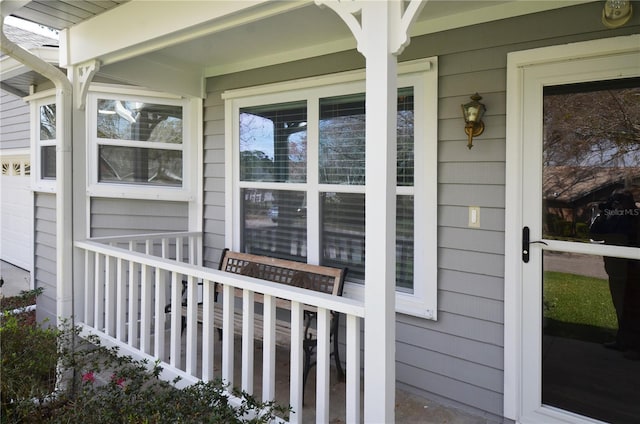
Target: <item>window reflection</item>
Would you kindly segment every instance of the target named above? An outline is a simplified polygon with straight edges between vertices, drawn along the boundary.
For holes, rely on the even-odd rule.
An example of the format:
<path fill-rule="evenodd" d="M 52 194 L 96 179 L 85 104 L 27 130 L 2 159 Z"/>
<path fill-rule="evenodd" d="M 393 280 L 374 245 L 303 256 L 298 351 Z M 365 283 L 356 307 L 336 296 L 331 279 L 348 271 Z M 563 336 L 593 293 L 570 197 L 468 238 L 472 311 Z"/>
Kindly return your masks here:
<path fill-rule="evenodd" d="M 580 84 L 557 87 L 546 87 L 544 97 L 543 210 L 543 234 L 545 238 L 590 242 L 589 226 L 598 213 L 604 213 L 599 206 L 605 205 L 616 189 L 625 189 L 629 191 L 637 203 L 640 199 L 640 125 L 640 108 L 637 103 L 640 96 L 640 78 L 635 78 L 611 82 Z"/>
<path fill-rule="evenodd" d="M 630 343 L 638 339 L 640 327 L 640 262 L 628 259 L 544 251 L 543 264 L 543 288 L 542 403 L 608 422 L 636 424 L 640 411 L 637 376 L 640 372 L 640 355 Z"/>
<path fill-rule="evenodd" d="M 240 143 L 241 181 L 302 182 L 306 182 L 307 148 L 307 117 L 306 102 L 295 102 L 290 103 L 244 108 L 240 111 Z"/>
<path fill-rule="evenodd" d="M 97 99 L 96 129 L 98 140 L 98 182 L 126 184 L 139 184 L 181 187 L 183 182 L 183 107 L 178 105 L 107 99 Z"/>
<path fill-rule="evenodd" d="M 56 104 L 48 104 L 40 107 L 40 140 L 55 140 L 56 136 Z"/>

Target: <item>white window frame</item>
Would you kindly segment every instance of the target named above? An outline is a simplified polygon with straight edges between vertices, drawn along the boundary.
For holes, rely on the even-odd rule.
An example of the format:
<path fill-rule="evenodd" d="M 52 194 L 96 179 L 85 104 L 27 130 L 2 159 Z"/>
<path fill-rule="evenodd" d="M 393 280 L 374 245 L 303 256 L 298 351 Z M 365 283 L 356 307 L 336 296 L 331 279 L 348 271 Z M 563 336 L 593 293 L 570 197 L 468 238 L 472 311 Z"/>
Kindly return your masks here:
<path fill-rule="evenodd" d="M 437 319 L 437 103 L 438 65 L 435 57 L 398 64 L 398 87 L 412 86 L 414 90 L 414 151 L 415 171 L 413 187 L 397 187 L 397 194 L 402 195 L 414 194 L 414 281 L 412 293 L 396 290 L 396 311 L 433 320 Z M 241 182 L 239 178 L 239 112 L 241 108 L 253 106 L 323 98 L 350 93 L 365 92 L 365 70 L 349 72 L 227 91 L 222 96 L 225 101 L 225 163 L 230 164 L 225 171 L 225 244 L 236 250 L 240 248 L 241 219 L 239 215 L 241 199 L 240 190 L 245 187 L 272 189 L 282 189 L 282 183 L 254 182 Z M 302 191 L 328 192 L 326 191 L 364 193 L 365 186 L 354 186 L 319 184 L 316 177 L 308 175 L 307 183 L 291 183 L 291 187 L 298 187 Z M 317 122 L 309 121 L 308 167 L 317 168 Z M 364 285 L 347 281 L 342 296 L 364 300 Z M 307 213 L 308 239 L 317 239 L 320 226 L 317 214 Z M 320 245 L 307 245 L 307 259 L 309 263 L 320 263 Z M 317 109 L 317 102 L 311 101 L 308 107 Z"/>
<path fill-rule="evenodd" d="M 87 192 L 88 196 L 140 199 L 152 200 L 157 199 L 172 201 L 193 201 L 197 199 L 196 193 L 198 168 L 197 161 L 197 148 L 201 144 L 193 139 L 199 135 L 197 127 L 202 103 L 201 99 L 188 99 L 173 95 L 146 90 L 94 84 L 87 95 L 86 119 L 87 125 Z M 100 142 L 97 136 L 97 105 L 98 99 L 107 99 L 177 105 L 183 107 L 182 168 L 182 186 L 178 187 L 146 184 L 99 182 L 98 177 L 98 153 Z M 126 147 L 130 142 L 123 140 L 117 145 Z M 161 143 L 157 143 L 157 146 L 149 147 L 161 149 L 165 146 Z"/>
<path fill-rule="evenodd" d="M 24 99 L 30 101 L 30 112 L 31 116 L 30 123 L 31 133 L 30 137 L 31 153 L 31 181 L 32 189 L 37 192 L 41 192 L 56 193 L 57 178 L 42 178 L 42 159 L 41 148 L 48 146 L 57 146 L 58 127 L 56 130 L 56 139 L 50 140 L 40 140 L 40 108 L 45 105 L 56 104 L 55 90 L 47 90 L 47 91 L 29 96 Z"/>

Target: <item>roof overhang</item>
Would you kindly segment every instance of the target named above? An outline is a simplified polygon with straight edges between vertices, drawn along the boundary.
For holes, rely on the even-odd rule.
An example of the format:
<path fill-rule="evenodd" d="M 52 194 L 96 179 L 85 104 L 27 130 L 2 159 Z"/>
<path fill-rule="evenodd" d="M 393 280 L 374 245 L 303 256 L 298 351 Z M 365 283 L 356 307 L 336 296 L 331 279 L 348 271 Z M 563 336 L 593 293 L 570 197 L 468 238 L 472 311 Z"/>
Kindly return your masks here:
<path fill-rule="evenodd" d="M 151 87 L 165 87 L 178 94 L 202 97 L 204 93 L 204 78 L 211 77 L 355 49 L 356 43 L 346 24 L 329 8 L 319 6 L 308 0 L 273 1 L 263 0 L 229 1 L 160 1 L 130 0 L 62 29 L 60 40 L 60 67 L 79 66 L 95 61 L 100 62 L 100 74 L 122 82 Z M 471 1 L 429 0 L 410 30 L 411 37 L 591 2 L 596 0 L 521 0 Z M 43 0 L 37 0 L 26 4 L 40 4 Z"/>
<path fill-rule="evenodd" d="M 347 27 L 335 13 L 308 0 L 275 1 L 259 0 L 235 1 L 160 1 L 154 2 L 133 0 L 64 30 L 64 37 L 61 66 L 76 65 L 98 58 L 104 66 L 143 55 L 155 54 L 169 59 L 179 58 L 205 69 L 204 76 L 211 76 L 308 57 L 312 55 L 331 53 L 355 48 L 355 41 Z M 415 36 L 591 2 L 596 0 L 543 0 L 463 1 L 429 0 L 410 31 L 411 36 Z"/>

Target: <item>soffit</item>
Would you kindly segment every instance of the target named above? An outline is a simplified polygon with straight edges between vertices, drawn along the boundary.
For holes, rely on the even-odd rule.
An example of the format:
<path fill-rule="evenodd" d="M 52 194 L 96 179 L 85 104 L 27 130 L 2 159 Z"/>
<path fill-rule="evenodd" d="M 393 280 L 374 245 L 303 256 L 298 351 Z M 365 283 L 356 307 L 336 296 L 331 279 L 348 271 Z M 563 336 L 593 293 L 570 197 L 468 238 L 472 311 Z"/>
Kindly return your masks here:
<path fill-rule="evenodd" d="M 202 69 L 205 77 L 225 74 L 318 56 L 357 48 L 356 42 L 348 27 L 331 9 L 310 3 L 306 5 L 253 22 L 227 28 L 193 39 L 164 47 L 146 54 L 151 62 L 181 63 L 194 68 Z M 410 35 L 415 36 L 461 27 L 588 2 L 593 0 L 579 1 L 545 0 L 531 1 L 514 0 L 500 1 L 429 0 L 411 28 Z"/>
<path fill-rule="evenodd" d="M 131 0 L 59 0 L 55 1 L 47 0 L 33 0 L 11 14 L 14 16 L 58 30 L 64 29 L 87 20 L 122 4 L 126 3 Z"/>
<path fill-rule="evenodd" d="M 28 2 L 10 15 L 57 30 L 67 28 L 101 14 L 131 0 L 61 0 L 57 1 L 45 0 L 37 0 Z M 48 82 L 47 78 L 29 69 L 14 59 L 0 53 L 0 85 L 2 89 L 22 98 L 29 94 L 30 86 L 35 86 Z M 58 65 L 58 40 L 32 33 L 5 23 L 4 28 L 5 35 L 12 41 L 54 65 Z M 14 6 L 10 1 L 5 0 L 10 8 Z"/>
<path fill-rule="evenodd" d="M 135 33 L 142 28 L 153 27 L 154 1 L 135 1 L 136 7 L 128 8 L 135 2 L 126 0 L 92 1 L 68 0 L 58 1 L 34 0 L 12 14 L 57 29 L 71 28 L 84 26 L 83 40 L 77 40 L 89 47 L 95 46 L 86 40 L 93 37 L 99 45 L 97 49 L 85 48 L 89 53 L 83 60 L 97 59 L 102 63 L 105 71 L 111 65 L 114 78 L 118 73 L 115 68 L 122 66 L 131 75 L 137 66 L 141 69 L 150 64 L 157 64 L 158 75 L 163 70 L 174 79 L 176 74 L 181 73 L 184 78 L 200 78 L 225 74 L 308 58 L 356 48 L 354 38 L 343 21 L 328 7 L 319 7 L 312 1 L 270 2 L 254 1 L 255 6 L 246 6 L 241 15 L 233 13 L 168 33 L 157 30 L 155 38 L 144 38 L 131 45 L 121 44 L 111 50 L 105 44 L 104 28 L 94 34 L 85 32 L 94 18 L 103 22 L 110 16 L 116 16 L 120 6 L 132 10 L 149 9 L 128 27 L 114 25 L 112 34 L 126 40 L 135 39 Z M 414 36 L 589 2 L 595 0 L 551 0 L 547 1 L 503 0 L 499 1 L 429 0 L 411 28 L 410 35 Z M 186 9 L 190 2 L 175 2 L 174 5 L 183 5 Z M 94 57 L 90 57 L 92 51 L 98 51 Z M 141 82 L 128 78 L 131 83 Z"/>
<path fill-rule="evenodd" d="M 24 65 L 11 57 L 4 54 L 0 54 L 0 72 L 1 88 L 19 97 L 23 97 L 29 94 L 29 87 L 32 85 L 38 85 L 48 81 L 44 76 L 32 71 Z M 2 27 L 7 38 L 24 49 L 29 50 L 33 54 L 54 65 L 58 64 L 58 40 L 53 38 L 38 34 L 7 24 Z"/>

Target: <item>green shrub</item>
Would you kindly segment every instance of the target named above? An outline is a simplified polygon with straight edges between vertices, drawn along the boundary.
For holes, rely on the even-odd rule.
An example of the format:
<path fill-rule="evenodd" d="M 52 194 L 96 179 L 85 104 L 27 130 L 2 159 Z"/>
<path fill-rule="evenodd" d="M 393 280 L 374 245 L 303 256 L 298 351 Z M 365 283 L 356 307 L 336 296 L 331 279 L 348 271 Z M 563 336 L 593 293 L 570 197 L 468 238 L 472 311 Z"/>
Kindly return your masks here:
<path fill-rule="evenodd" d="M 43 291 L 42 287 L 37 289 L 26 291 L 21 291 L 19 295 L 15 296 L 7 297 L 0 297 L 0 310 L 4 311 L 11 310 L 37 304 L 36 303 L 36 299 Z"/>
<path fill-rule="evenodd" d="M 234 392 L 241 404 L 233 405 L 226 386 L 219 381 L 201 382 L 183 389 L 177 389 L 172 383 L 158 379 L 162 369 L 158 363 L 151 364 L 124 356 L 119 356 L 117 348 L 104 348 L 96 337 L 82 339 L 78 337 L 78 330 L 65 324 L 55 335 L 58 345 L 58 356 L 54 347 L 51 357 L 59 359 L 59 367 L 64 385 L 47 402 L 15 401 L 6 407 L 3 400 L 2 423 L 34 422 L 55 423 L 168 423 L 264 423 L 272 421 L 276 416 L 285 417 L 291 409 L 271 402 L 259 402 L 247 393 Z M 41 330 L 41 334 L 46 334 L 49 341 L 49 330 Z M 25 397 L 33 397 L 32 393 L 25 393 Z M 30 371 L 22 368 L 21 372 L 26 374 Z M 35 345 L 41 342 L 32 340 Z"/>
<path fill-rule="evenodd" d="M 42 400 L 52 392 L 55 386 L 56 376 L 58 330 L 54 328 L 48 328 L 34 323 L 32 317 L 33 313 L 12 315 L 6 312 L 1 318 L 0 329 L 0 350 L 1 354 L 0 377 L 1 414 L 3 422 L 9 422 L 17 409 L 32 408 L 34 404 L 32 399 Z"/>

